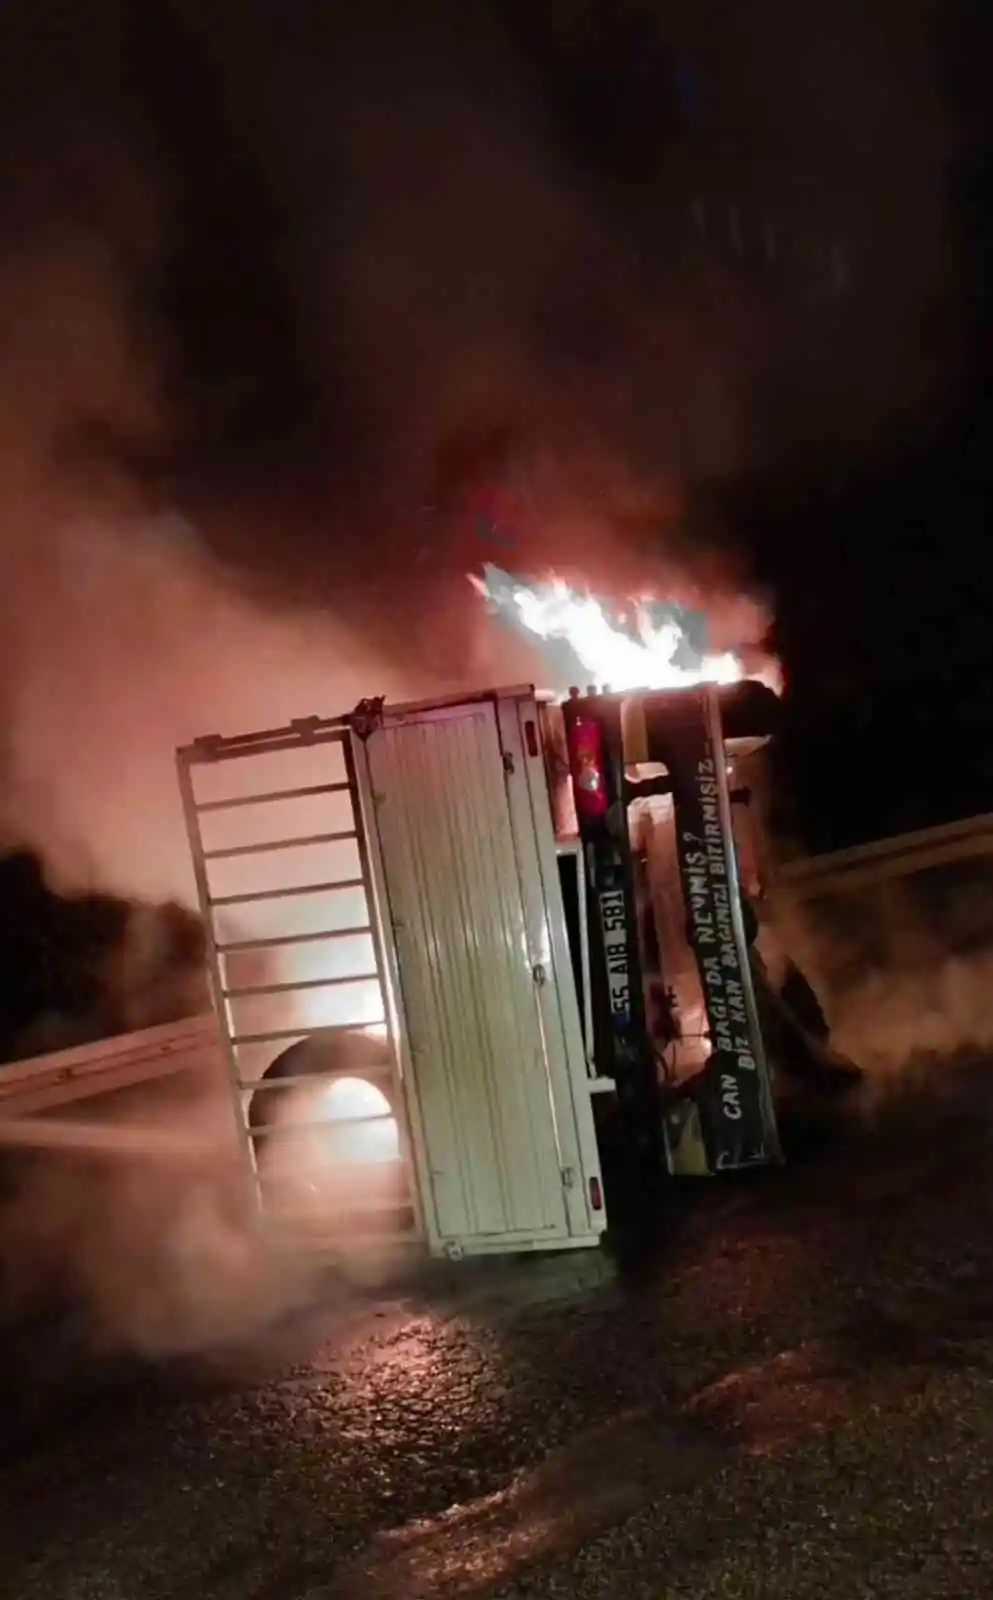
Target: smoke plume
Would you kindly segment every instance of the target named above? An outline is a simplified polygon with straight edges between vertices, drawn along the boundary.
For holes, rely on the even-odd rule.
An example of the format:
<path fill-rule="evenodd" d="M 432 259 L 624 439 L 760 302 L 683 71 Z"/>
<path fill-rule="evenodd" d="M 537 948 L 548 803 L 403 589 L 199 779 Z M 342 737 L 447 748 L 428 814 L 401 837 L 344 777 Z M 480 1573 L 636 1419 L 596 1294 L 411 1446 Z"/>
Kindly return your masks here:
<path fill-rule="evenodd" d="M 59 1116 L 60 1147 L 55 1153 L 5 1152 L 5 1190 L 0 1209 L 0 1336 L 10 1339 L 23 1329 L 47 1329 L 50 1339 L 39 1344 L 38 1362 L 60 1349 L 68 1362 L 129 1356 L 156 1363 L 190 1356 L 225 1361 L 253 1347 L 262 1361 L 266 1342 L 283 1320 L 309 1306 L 328 1268 L 304 1252 L 281 1250 L 255 1226 L 231 1119 L 226 1084 L 203 1072 L 193 1081 L 129 1091 L 109 1106 L 102 1100 L 94 1135 L 93 1111 L 85 1104 Z M 341 1278 L 334 1295 L 338 1311 L 349 1309 L 349 1288 Z M 43 1381 L 59 1374 L 36 1366 L 32 1376 Z"/>
<path fill-rule="evenodd" d="M 570 7 L 365 6 L 325 8 L 153 0 L 136 19 L 108 1 L 48 27 L 44 2 L 4 10 L 0 120 L 12 180 L 3 198 L 0 570 L 6 832 L 42 845 L 56 878 L 152 895 L 187 894 L 167 752 L 178 739 L 345 707 L 362 693 L 460 687 L 500 664 L 462 576 L 487 558 L 526 573 L 556 566 L 597 583 L 702 592 L 721 632 L 748 573 L 724 531 L 700 521 L 694 486 L 761 463 L 785 443 L 779 395 L 808 407 L 789 426 L 813 426 L 810 372 L 829 350 L 834 381 L 817 428 L 864 430 L 901 385 L 903 422 L 922 385 L 893 355 L 919 349 L 920 248 L 880 297 L 879 284 L 908 220 L 937 205 L 944 131 L 915 8 L 887 40 L 902 73 L 884 81 L 855 7 L 835 19 L 865 64 L 857 73 L 841 47 L 805 45 L 790 84 L 768 92 L 786 46 L 766 18 L 746 50 L 727 17 L 714 47 L 659 10 L 632 22 L 595 6 L 581 28 Z M 886 190 L 887 233 L 873 240 L 867 201 L 848 211 L 855 154 L 863 190 Z M 886 162 L 905 134 L 918 176 L 913 207 Z M 769 235 L 773 276 L 756 290 L 756 241 Z M 838 282 L 821 272 L 839 239 L 849 252 Z M 736 123 L 733 158 L 718 132 Z"/>
<path fill-rule="evenodd" d="M 990 920 L 989 876 L 981 860 L 940 867 L 903 880 L 835 893 L 813 902 L 792 898 L 787 884 L 777 895 L 774 921 L 781 940 L 813 982 L 831 1023 L 833 1043 L 860 1064 L 868 1078 L 862 1108 L 871 1114 L 922 1086 L 939 1099 L 958 1063 L 966 1064 L 993 1048 L 993 925 Z"/>

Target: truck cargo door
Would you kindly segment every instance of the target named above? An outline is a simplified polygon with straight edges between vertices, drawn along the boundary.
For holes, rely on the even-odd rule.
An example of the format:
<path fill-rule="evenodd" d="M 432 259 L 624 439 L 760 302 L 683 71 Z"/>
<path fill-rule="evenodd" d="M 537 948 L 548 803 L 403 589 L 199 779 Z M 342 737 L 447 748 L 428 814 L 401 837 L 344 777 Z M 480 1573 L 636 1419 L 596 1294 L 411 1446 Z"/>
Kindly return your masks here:
<path fill-rule="evenodd" d="M 551 1243 L 568 1235 L 563 1176 L 539 1005 L 539 989 L 545 978 L 530 947 L 495 707 L 489 703 L 473 703 L 437 712 L 388 718 L 367 738 L 366 751 L 403 998 L 435 1225 L 442 1246 L 476 1251 Z"/>

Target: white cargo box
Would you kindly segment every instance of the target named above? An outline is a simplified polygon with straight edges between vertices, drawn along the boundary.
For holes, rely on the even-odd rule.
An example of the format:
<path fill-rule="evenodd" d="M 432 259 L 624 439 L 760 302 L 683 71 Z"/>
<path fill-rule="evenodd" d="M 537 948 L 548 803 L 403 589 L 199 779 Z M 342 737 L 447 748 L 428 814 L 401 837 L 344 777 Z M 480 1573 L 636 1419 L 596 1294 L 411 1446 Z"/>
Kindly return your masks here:
<path fill-rule="evenodd" d="M 304 1120 L 261 1118 L 258 1109 L 356 1083 L 355 1037 L 384 1039 L 382 1068 L 364 1071 L 367 1109 L 350 1126 L 393 1123 L 402 1181 L 374 1223 L 371 1203 L 350 1215 L 345 1161 L 333 1204 L 316 1224 L 328 1233 L 367 1226 L 421 1239 L 432 1254 L 480 1254 L 596 1245 L 605 1225 L 588 1069 L 564 911 L 536 697 L 528 687 L 441 703 L 368 707 L 368 716 L 306 721 L 244 737 L 202 739 L 178 753 L 180 777 L 243 1147 L 271 1207 L 263 1166 L 280 1137 L 304 1138 Z M 283 1053 L 308 1040 L 304 1055 Z"/>

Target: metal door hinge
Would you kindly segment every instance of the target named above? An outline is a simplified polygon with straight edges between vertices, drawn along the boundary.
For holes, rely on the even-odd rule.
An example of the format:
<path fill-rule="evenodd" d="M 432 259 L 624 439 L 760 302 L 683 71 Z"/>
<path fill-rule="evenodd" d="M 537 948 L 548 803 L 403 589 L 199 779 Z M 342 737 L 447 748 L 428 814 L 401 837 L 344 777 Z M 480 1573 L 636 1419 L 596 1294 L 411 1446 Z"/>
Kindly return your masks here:
<path fill-rule="evenodd" d="M 376 731 L 382 727 L 385 696 L 363 698 L 357 705 L 347 720 L 356 736 L 364 742 Z"/>
<path fill-rule="evenodd" d="M 536 986 L 543 986 L 547 981 L 547 974 L 546 969 L 543 964 L 537 963 L 532 968 L 532 974 L 533 980 Z"/>
<path fill-rule="evenodd" d="M 504 770 L 507 775 L 514 775 L 516 769 L 513 755 L 509 752 L 503 752 L 502 759 Z"/>
<path fill-rule="evenodd" d="M 575 1169 L 570 1166 L 561 1169 L 561 1178 L 563 1189 L 571 1189 L 575 1187 L 576 1178 Z"/>

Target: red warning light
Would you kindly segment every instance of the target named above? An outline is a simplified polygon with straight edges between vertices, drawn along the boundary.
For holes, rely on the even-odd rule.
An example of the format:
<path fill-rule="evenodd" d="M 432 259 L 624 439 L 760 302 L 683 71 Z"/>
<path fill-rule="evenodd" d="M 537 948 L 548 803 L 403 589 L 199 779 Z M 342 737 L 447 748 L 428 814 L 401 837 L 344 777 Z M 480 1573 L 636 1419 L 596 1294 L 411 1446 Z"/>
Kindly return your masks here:
<path fill-rule="evenodd" d="M 588 714 L 579 714 L 569 719 L 568 728 L 569 754 L 576 808 L 580 821 L 592 822 L 601 819 L 609 809 L 604 766 L 604 739 L 602 726 L 597 718 Z"/>

